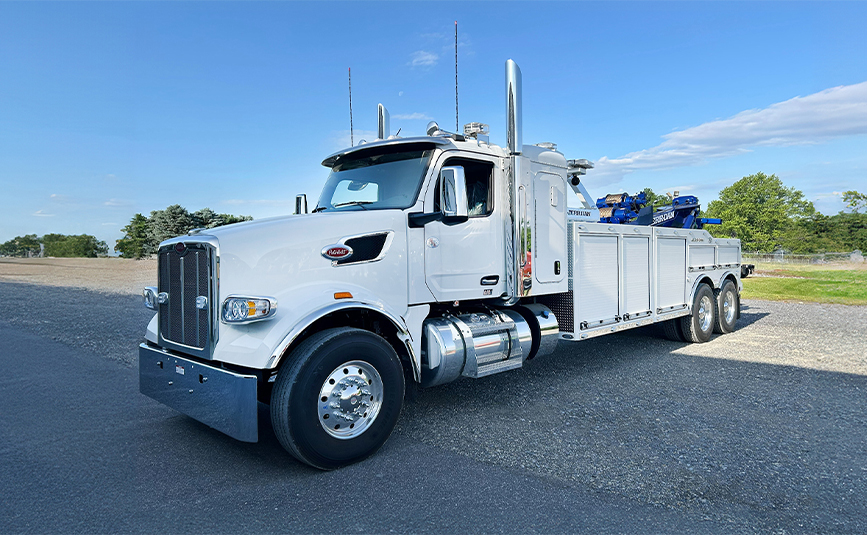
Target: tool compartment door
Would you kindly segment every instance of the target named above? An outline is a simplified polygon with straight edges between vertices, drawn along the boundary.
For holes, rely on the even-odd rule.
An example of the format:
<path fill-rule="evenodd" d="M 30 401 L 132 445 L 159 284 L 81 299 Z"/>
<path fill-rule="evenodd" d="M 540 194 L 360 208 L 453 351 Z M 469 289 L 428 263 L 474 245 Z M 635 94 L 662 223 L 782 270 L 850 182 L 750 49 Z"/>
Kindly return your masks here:
<path fill-rule="evenodd" d="M 658 310 L 663 309 L 679 308 L 686 304 L 686 281 L 687 277 L 686 260 L 686 239 L 672 236 L 658 236 L 656 240 L 656 306 Z"/>
<path fill-rule="evenodd" d="M 619 313 L 619 258 L 618 235 L 582 234 L 578 233 L 577 240 L 575 267 L 575 274 L 576 324 L 587 323 L 588 327 L 614 322 Z"/>
<path fill-rule="evenodd" d="M 623 252 L 622 256 L 623 274 L 623 297 L 621 311 L 632 316 L 650 311 L 650 236 L 632 236 L 624 235 L 622 239 Z"/>

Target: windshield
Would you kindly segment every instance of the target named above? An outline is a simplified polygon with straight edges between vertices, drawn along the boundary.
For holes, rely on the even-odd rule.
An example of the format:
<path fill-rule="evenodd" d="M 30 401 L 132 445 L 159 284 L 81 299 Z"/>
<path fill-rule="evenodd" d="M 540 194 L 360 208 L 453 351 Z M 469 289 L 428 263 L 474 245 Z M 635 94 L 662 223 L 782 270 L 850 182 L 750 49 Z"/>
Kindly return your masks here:
<path fill-rule="evenodd" d="M 338 160 L 334 166 L 327 180 L 315 211 L 403 209 L 411 206 L 415 203 L 419 188 L 428 166 L 433 151 L 429 149 L 374 154 L 366 153 L 352 154 Z"/>

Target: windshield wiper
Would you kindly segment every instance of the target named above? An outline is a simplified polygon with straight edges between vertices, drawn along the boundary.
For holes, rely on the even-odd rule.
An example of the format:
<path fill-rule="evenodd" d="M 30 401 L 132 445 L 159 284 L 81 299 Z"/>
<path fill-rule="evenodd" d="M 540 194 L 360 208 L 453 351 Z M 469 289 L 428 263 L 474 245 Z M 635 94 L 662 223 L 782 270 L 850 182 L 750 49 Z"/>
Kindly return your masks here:
<path fill-rule="evenodd" d="M 371 204 L 376 201 L 349 201 L 341 203 L 335 204 L 332 207 L 336 208 L 344 206 L 355 205 L 360 207 L 365 210 L 368 210 L 363 206 L 366 204 Z"/>
<path fill-rule="evenodd" d="M 317 207 L 310 213 L 315 213 L 326 210 L 327 208 L 327 206 L 319 206 L 321 207 Z"/>

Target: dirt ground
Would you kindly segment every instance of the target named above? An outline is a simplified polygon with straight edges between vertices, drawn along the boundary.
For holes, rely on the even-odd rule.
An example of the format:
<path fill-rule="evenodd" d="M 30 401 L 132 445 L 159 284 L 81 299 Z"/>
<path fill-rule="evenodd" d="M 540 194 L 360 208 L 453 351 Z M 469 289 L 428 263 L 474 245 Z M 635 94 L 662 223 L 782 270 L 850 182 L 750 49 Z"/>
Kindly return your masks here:
<path fill-rule="evenodd" d="M 106 293 L 114 293 L 132 295 L 140 295 L 144 286 L 155 286 L 157 282 L 157 259 L 136 260 L 116 258 L 0 258 L 0 282 L 17 282 L 64 287 L 76 287 Z"/>

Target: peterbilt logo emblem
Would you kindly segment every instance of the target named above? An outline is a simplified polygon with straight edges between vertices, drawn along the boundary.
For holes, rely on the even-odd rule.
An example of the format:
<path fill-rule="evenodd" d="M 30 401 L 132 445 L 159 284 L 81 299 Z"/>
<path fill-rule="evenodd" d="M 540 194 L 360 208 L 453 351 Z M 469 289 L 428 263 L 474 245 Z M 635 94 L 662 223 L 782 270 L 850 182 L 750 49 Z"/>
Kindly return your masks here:
<path fill-rule="evenodd" d="M 349 247 L 345 245 L 331 245 L 324 247 L 321 253 L 323 257 L 332 260 L 340 260 L 348 258 L 352 256 L 353 250 Z"/>
<path fill-rule="evenodd" d="M 186 246 L 183 242 L 179 242 L 174 245 L 174 251 L 180 255 L 184 254 L 186 251 Z"/>

